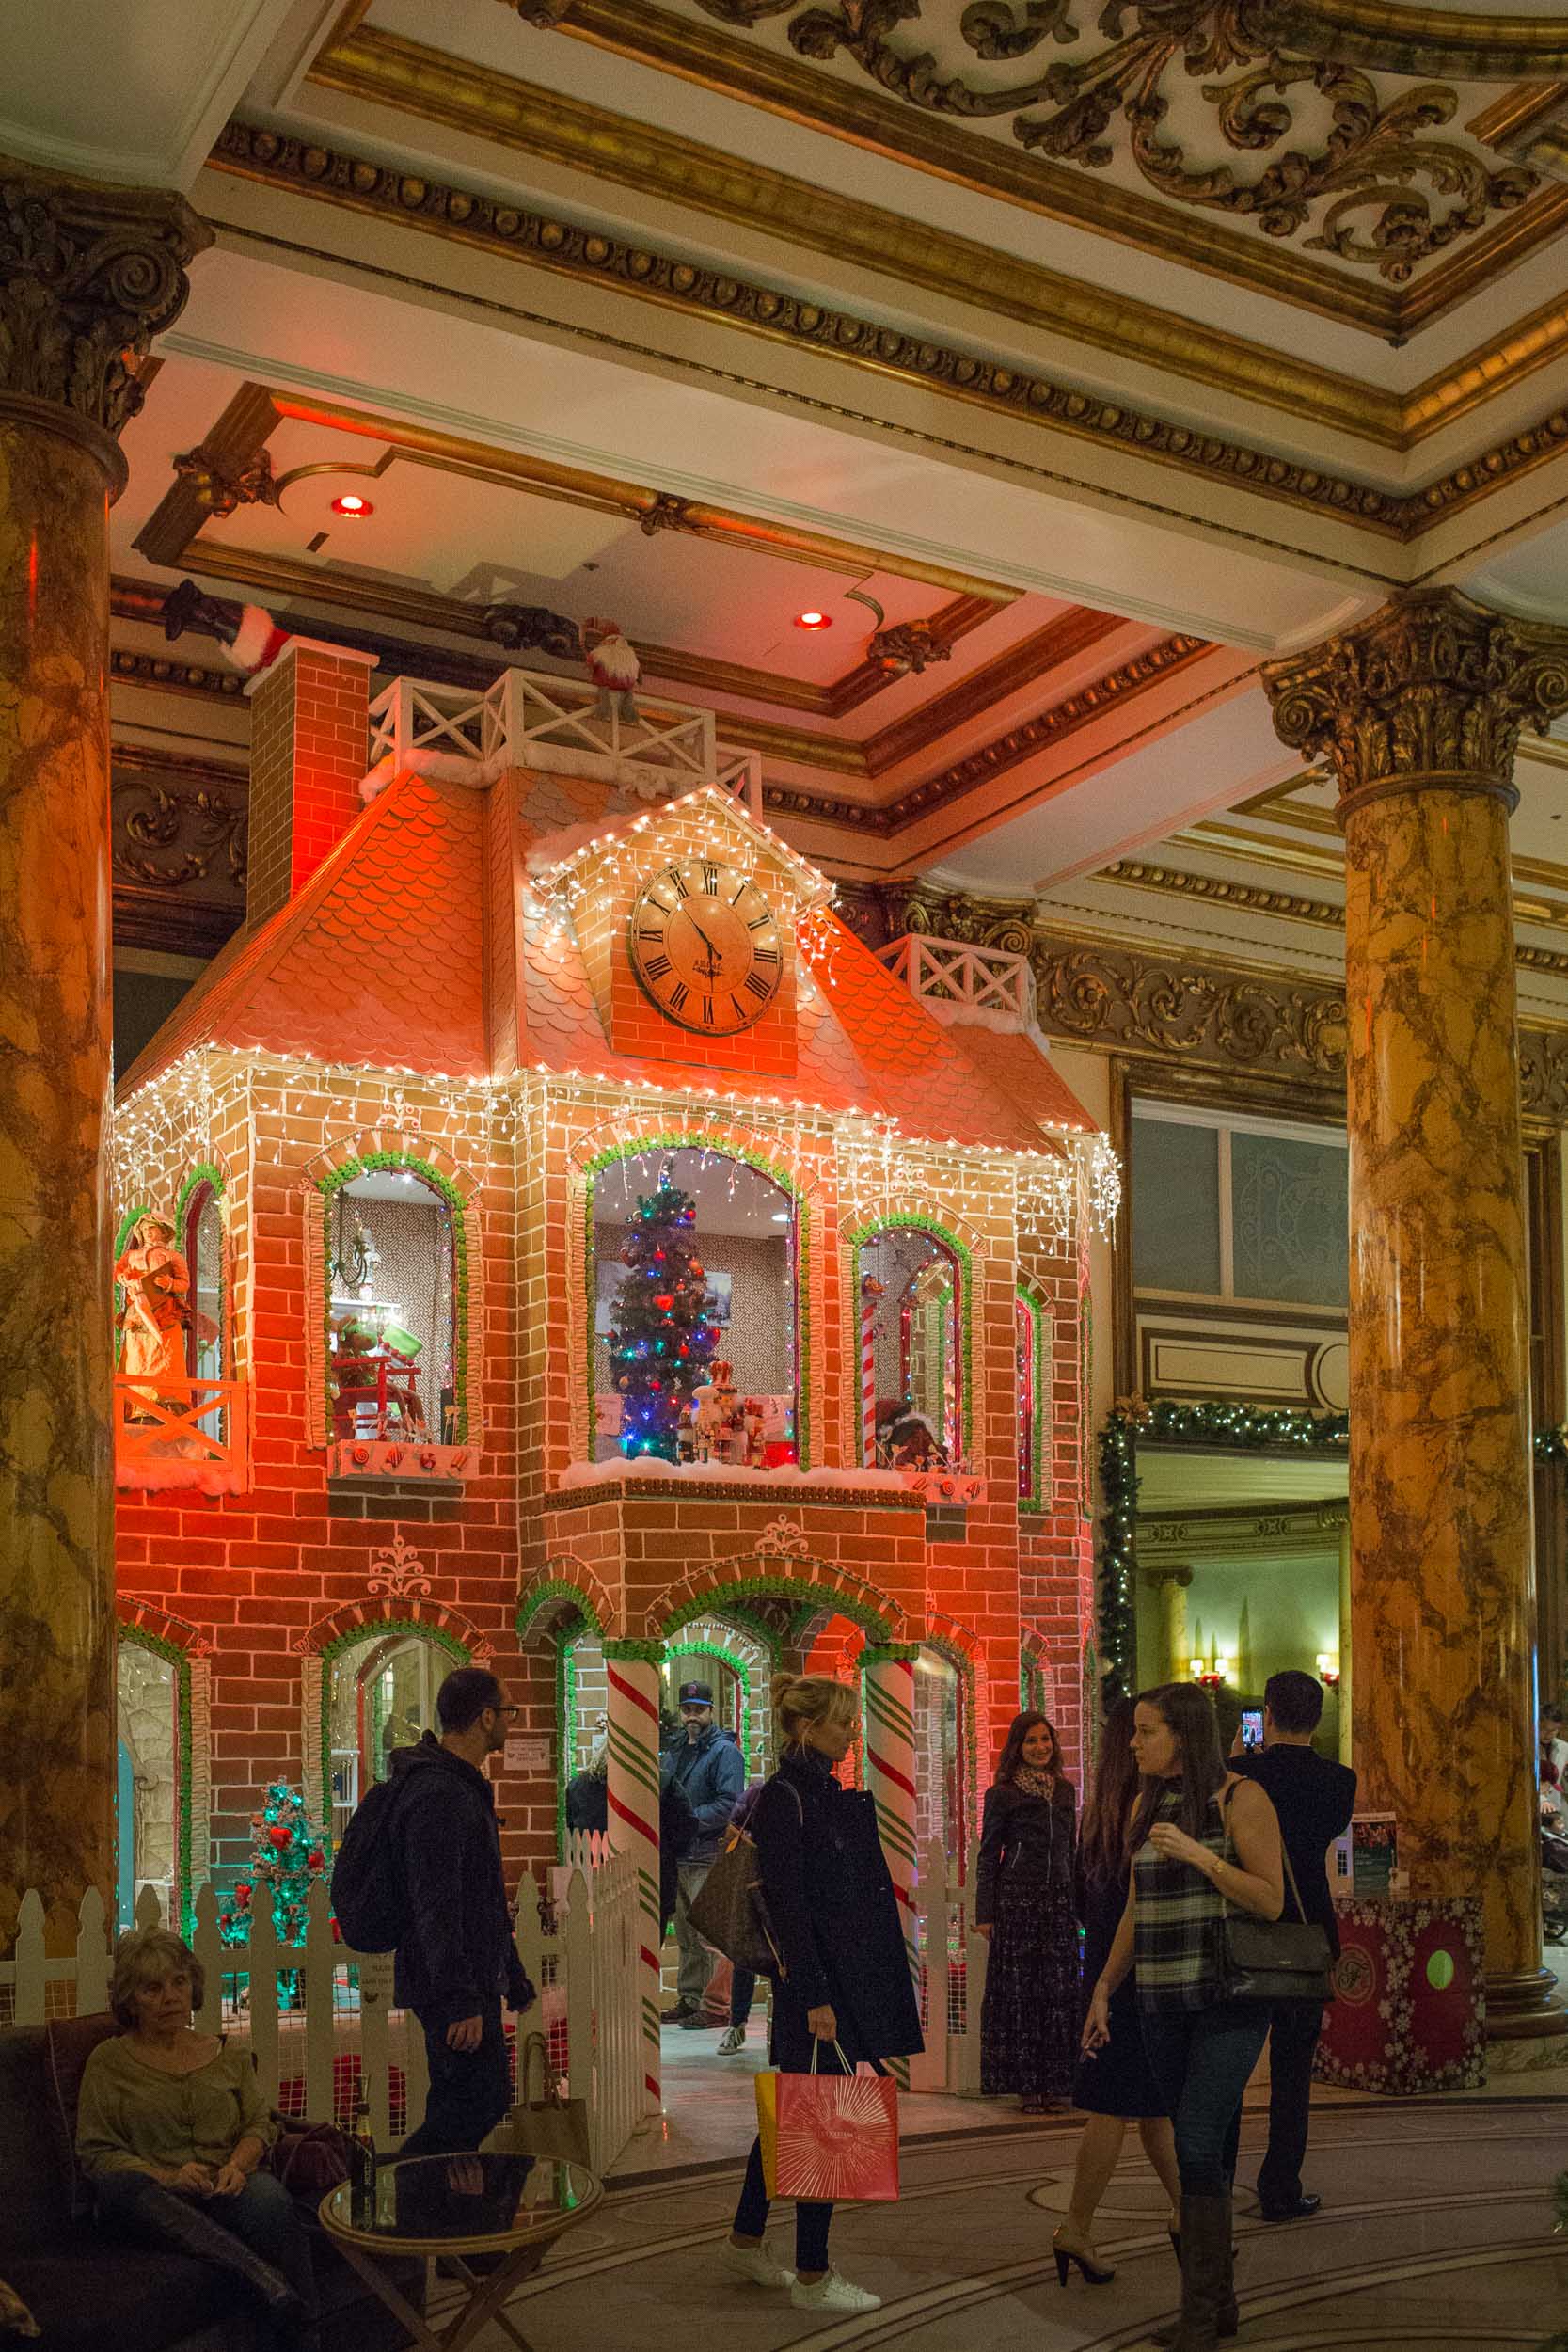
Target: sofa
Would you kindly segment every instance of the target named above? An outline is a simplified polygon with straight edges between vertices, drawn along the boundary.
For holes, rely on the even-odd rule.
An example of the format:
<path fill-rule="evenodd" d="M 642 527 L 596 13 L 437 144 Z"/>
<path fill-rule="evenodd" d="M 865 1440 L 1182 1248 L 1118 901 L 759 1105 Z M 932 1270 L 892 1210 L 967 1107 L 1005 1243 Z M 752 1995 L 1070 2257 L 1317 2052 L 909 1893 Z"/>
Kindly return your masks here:
<path fill-rule="evenodd" d="M 21 2297 L 38 2323 L 42 2352 L 264 2352 L 265 2332 L 236 2296 L 233 2282 L 210 2265 L 183 2255 L 137 2247 L 98 2230 L 73 2159 L 77 2088 L 90 2050 L 116 2028 L 110 2016 L 91 2016 L 40 2026 L 0 2029 L 0 2279 Z M 311 2213 L 309 2217 L 325 2340 L 335 2352 L 402 2352 L 407 2333 L 336 2251 Z M 397 2265 L 397 2282 L 411 2303 L 423 2307 L 424 2265 L 418 2261 Z M 0 2344 L 23 2343 L 0 2323 Z"/>

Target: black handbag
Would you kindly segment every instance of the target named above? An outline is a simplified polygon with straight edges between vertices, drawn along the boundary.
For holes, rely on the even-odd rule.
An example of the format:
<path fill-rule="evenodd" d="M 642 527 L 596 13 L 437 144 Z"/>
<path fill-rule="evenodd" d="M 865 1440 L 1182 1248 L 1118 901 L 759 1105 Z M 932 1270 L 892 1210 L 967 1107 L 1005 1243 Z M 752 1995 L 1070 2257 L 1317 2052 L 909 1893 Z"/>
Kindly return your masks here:
<path fill-rule="evenodd" d="M 1333 1955 L 1327 1933 L 1320 1924 L 1307 1921 L 1283 1835 L 1281 1848 L 1286 1876 L 1301 1920 L 1268 1920 L 1227 1907 L 1221 1922 L 1219 1962 L 1220 1999 L 1272 2004 L 1289 2000 L 1328 2002 L 1333 1996 Z"/>

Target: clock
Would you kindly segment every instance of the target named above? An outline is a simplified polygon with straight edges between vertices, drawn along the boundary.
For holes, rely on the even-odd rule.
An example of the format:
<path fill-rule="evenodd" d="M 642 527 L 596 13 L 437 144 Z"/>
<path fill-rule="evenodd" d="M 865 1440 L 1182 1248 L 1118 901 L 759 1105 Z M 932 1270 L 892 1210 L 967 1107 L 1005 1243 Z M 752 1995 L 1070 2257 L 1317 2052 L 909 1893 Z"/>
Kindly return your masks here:
<path fill-rule="evenodd" d="M 721 861 L 689 858 L 673 862 L 647 881 L 632 907 L 627 932 L 631 966 L 642 990 L 668 1018 L 689 1030 L 715 1037 L 734 1035 L 749 1027 L 772 1003 L 782 984 L 784 966 L 778 920 L 768 898 L 751 879 Z"/>

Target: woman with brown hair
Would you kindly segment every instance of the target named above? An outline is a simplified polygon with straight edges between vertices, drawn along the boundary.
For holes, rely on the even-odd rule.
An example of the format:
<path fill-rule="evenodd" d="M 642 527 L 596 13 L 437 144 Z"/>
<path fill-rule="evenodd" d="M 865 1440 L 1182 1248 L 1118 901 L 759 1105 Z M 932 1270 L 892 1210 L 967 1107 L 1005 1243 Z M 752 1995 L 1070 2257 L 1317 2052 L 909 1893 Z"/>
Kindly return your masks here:
<path fill-rule="evenodd" d="M 981 2085 L 984 2095 L 1017 2093 L 1026 2114 L 1064 2108 L 1072 2080 L 1079 2014 L 1078 1939 L 1073 1899 L 1076 1793 L 1063 1774 L 1057 1734 L 1038 1710 L 1025 1710 L 1013 1720 L 985 1804 L 976 1869 L 975 1931 L 990 1942 L 982 2015 Z"/>
<path fill-rule="evenodd" d="M 763 1786 L 748 1820 L 780 1965 L 774 1975 L 770 2060 L 780 2072 L 840 2074 L 866 2060 L 880 2074 L 885 2058 L 918 2054 L 924 2041 L 903 1931 L 869 1795 L 843 1788 L 832 1773 L 858 1737 L 861 1708 L 855 1690 L 828 1677 L 784 1675 L 773 1683 L 781 1750 L 777 1771 Z M 731 2233 L 720 2255 L 730 2271 L 764 2288 L 788 2289 L 795 2307 L 834 2315 L 878 2309 L 881 2297 L 843 2279 L 827 2259 L 832 2202 L 796 2203 L 796 2271 L 775 2265 L 763 2243 L 769 2211 L 759 2139 L 753 2141 Z"/>
<path fill-rule="evenodd" d="M 1236 2331 L 1227 2142 L 1247 2082 L 1263 2046 L 1271 2015 L 1265 2003 L 1228 1998 L 1223 1929 L 1227 1906 L 1274 1921 L 1283 1908 L 1283 1869 L 1278 1820 L 1262 1787 L 1230 1772 L 1222 1755 L 1213 1705 L 1200 1686 L 1173 1682 L 1138 1697 L 1132 1742 L 1143 1783 L 1128 1836 L 1130 1883 L 1124 1912 L 1090 2001 L 1084 2034 L 1085 2051 L 1105 2048 L 1110 2039 L 1110 2001 L 1130 1972 L 1135 1974 L 1135 1993 L 1149 2066 L 1172 2114 L 1180 2188 L 1181 2317 L 1174 2329 L 1154 2338 L 1178 2352 L 1207 2352 Z"/>
<path fill-rule="evenodd" d="M 1178 2224 L 1180 2193 L 1170 2114 L 1148 2062 L 1132 1982 L 1124 1980 L 1108 2005 L 1109 2038 L 1103 2045 L 1080 2057 L 1072 2104 L 1088 2118 L 1077 2152 L 1070 2204 L 1053 2239 L 1059 2279 L 1065 2288 L 1071 2265 L 1091 2284 L 1108 2284 L 1116 2272 L 1099 2263 L 1093 2241 L 1093 2217 L 1122 2153 L 1128 2121 L 1137 2120 L 1142 2145 L 1170 2201 L 1173 2236 Z M 1106 1719 L 1092 1794 L 1084 1810 L 1079 1846 L 1078 1907 L 1085 1931 L 1084 1979 L 1090 1988 L 1098 1983 L 1127 1901 L 1127 1834 L 1140 1782 L 1132 1748 L 1135 1702 L 1125 1697 L 1116 1703 Z"/>
<path fill-rule="evenodd" d="M 263 2316 L 276 2352 L 320 2352 L 316 2292 L 309 2245 L 288 2192 L 262 2166 L 277 2130 L 259 2089 L 249 2054 L 193 2026 L 191 2010 L 203 2000 L 203 1968 L 180 1938 L 162 1930 L 130 1931 L 117 1945 L 108 1999 L 120 2031 L 94 2047 L 85 2068 L 78 2105 L 75 2155 L 92 2188 L 99 2219 L 137 2239 L 193 2256 L 229 2273 Z"/>

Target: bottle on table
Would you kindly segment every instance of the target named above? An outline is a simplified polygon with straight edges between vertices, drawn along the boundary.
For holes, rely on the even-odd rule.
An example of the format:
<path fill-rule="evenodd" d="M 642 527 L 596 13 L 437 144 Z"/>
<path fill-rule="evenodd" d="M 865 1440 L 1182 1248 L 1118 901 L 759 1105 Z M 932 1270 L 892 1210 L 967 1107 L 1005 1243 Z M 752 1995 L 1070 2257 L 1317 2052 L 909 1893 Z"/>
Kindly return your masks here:
<path fill-rule="evenodd" d="M 376 2204 L 377 2154 L 372 2128 L 368 2100 L 361 2096 L 355 2107 L 348 2147 L 353 2220 L 364 2225 L 373 2219 Z"/>

